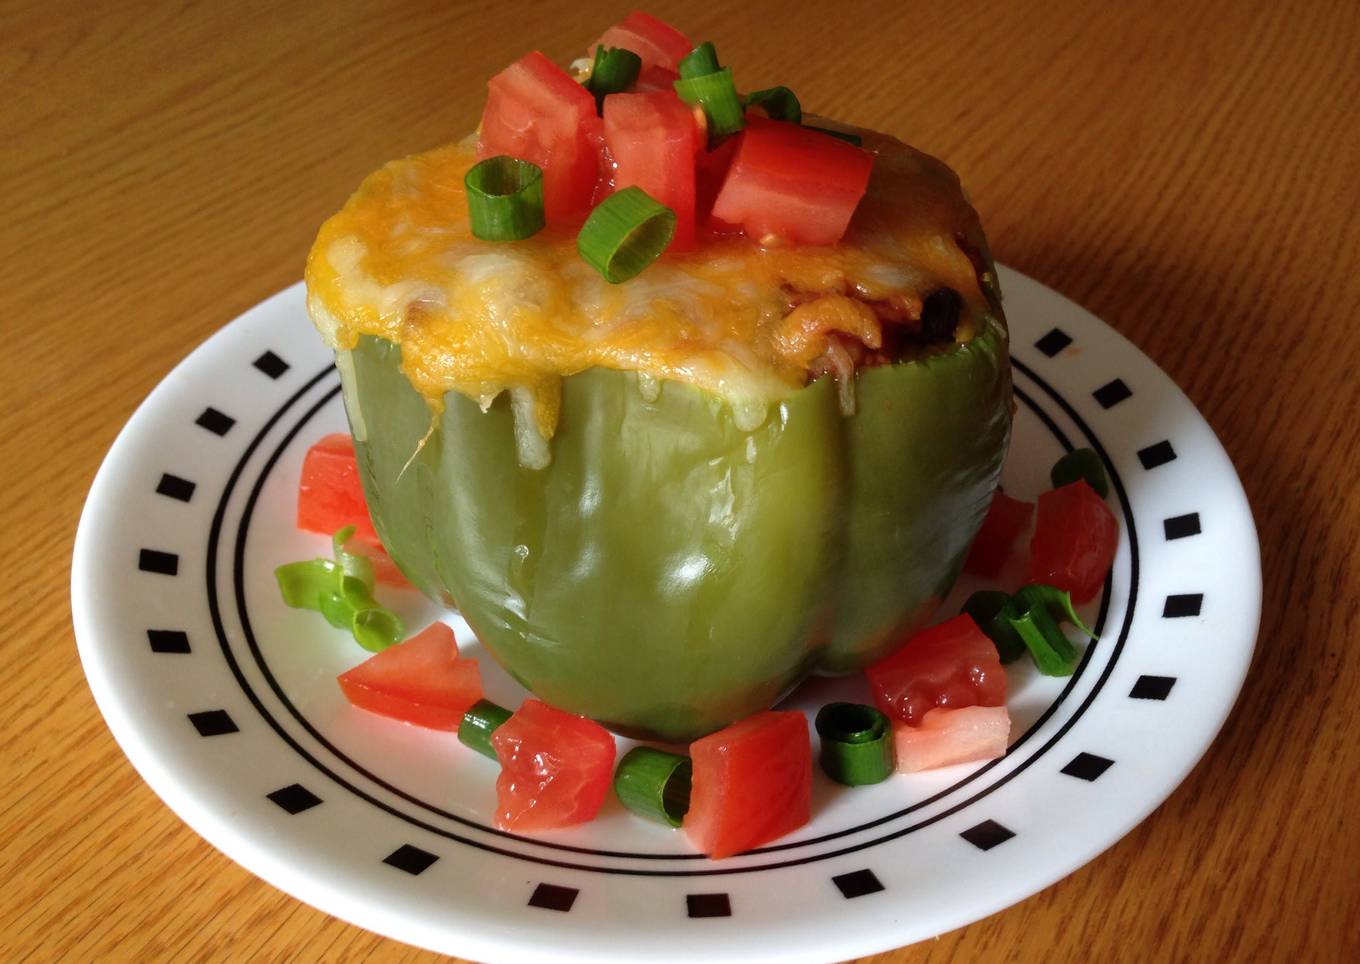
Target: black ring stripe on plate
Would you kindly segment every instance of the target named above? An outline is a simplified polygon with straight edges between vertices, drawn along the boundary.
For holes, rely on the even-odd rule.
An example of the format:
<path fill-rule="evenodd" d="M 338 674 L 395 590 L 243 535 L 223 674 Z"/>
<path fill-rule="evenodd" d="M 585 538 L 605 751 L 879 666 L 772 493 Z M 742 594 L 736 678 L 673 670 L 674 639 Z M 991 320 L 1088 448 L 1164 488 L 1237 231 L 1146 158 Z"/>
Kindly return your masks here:
<path fill-rule="evenodd" d="M 579 889 L 566 887 L 545 883 L 539 883 L 527 902 L 529 906 L 561 912 L 570 912 L 579 893 Z"/>
<path fill-rule="evenodd" d="M 239 727 L 225 710 L 220 710 L 203 711 L 188 714 L 187 718 L 201 736 L 208 737 L 224 735 L 239 732 Z"/>
<path fill-rule="evenodd" d="M 1136 681 L 1129 694 L 1132 699 L 1161 701 L 1166 700 L 1174 685 L 1177 678 L 1153 675 L 1142 675 Z"/>
<path fill-rule="evenodd" d="M 296 815 L 322 803 L 322 799 L 300 784 L 295 783 L 267 794 L 267 798 L 291 815 Z"/>
<path fill-rule="evenodd" d="M 1072 343 L 1072 338 L 1058 328 L 1054 328 L 1035 342 L 1034 347 L 1049 358 L 1053 358 Z"/>
<path fill-rule="evenodd" d="M 1165 519 L 1163 523 L 1165 539 L 1169 541 L 1201 534 L 1201 525 L 1198 513 L 1190 513 Z"/>
<path fill-rule="evenodd" d="M 1169 441 L 1164 440 L 1139 450 L 1137 455 L 1144 469 L 1150 470 L 1175 460 L 1177 455 Z"/>
<path fill-rule="evenodd" d="M 832 881 L 845 899 L 852 899 L 884 891 L 884 886 L 869 868 L 856 871 L 831 877 Z"/>
<path fill-rule="evenodd" d="M 196 418 L 196 424 L 210 432 L 219 436 L 225 436 L 235 424 L 235 419 L 209 406 Z"/>
<path fill-rule="evenodd" d="M 1166 597 L 1162 614 L 1164 618 L 1179 618 L 1192 617 L 1200 615 L 1203 601 L 1203 594 L 1174 594 Z"/>
<path fill-rule="evenodd" d="M 179 654 L 186 654 L 191 652 L 188 636 L 186 632 L 177 630 L 147 630 L 148 639 L 151 650 L 156 653 Z"/>
<path fill-rule="evenodd" d="M 1105 757 L 1085 752 L 1081 752 L 1059 771 L 1063 774 L 1072 776 L 1092 783 L 1101 776 L 1115 762 Z"/>
<path fill-rule="evenodd" d="M 196 488 L 195 483 L 165 472 L 161 477 L 155 491 L 161 495 L 184 502 L 190 502 Z"/>
<path fill-rule="evenodd" d="M 1097 389 L 1092 393 L 1094 398 L 1103 409 L 1108 409 L 1132 396 L 1132 392 L 1121 379 L 1117 378 Z"/>
<path fill-rule="evenodd" d="M 272 351 L 267 350 L 253 361 L 253 366 L 271 379 L 277 379 L 289 370 L 290 366 L 282 359 Z"/>
<path fill-rule="evenodd" d="M 209 530 L 207 580 L 209 609 L 222 652 L 235 679 L 257 711 L 296 753 L 339 785 L 383 811 L 423 829 L 482 850 L 543 865 L 616 875 L 651 876 L 717 876 L 802 865 L 866 849 L 930 826 L 972 804 L 1016 777 L 1056 744 L 1084 714 L 1104 686 L 1123 652 L 1136 608 L 1139 580 L 1139 557 L 1137 533 L 1126 491 L 1102 444 L 1072 406 L 1023 363 L 1013 360 L 1013 367 L 1034 382 L 1075 424 L 1104 461 L 1127 524 L 1130 549 L 1130 601 L 1110 659 L 1093 687 L 1076 711 L 1040 749 L 995 783 L 941 813 L 872 840 L 833 851 L 746 868 L 681 871 L 666 871 L 593 866 L 518 852 L 462 836 L 407 814 L 363 791 L 328 768 L 291 736 L 269 713 L 249 685 L 231 649 L 223 624 L 215 578 L 215 562 L 229 499 L 255 450 L 262 444 L 266 435 L 301 398 L 326 376 L 335 374 L 332 366 L 322 370 L 277 410 L 250 443 L 229 477 Z M 291 708 L 263 661 L 244 609 L 244 545 L 251 511 L 270 469 L 302 426 L 339 393 L 338 387 L 330 391 L 304 415 L 266 465 L 248 501 L 238 534 L 233 570 L 238 607 L 251 653 L 268 677 L 271 686 Z M 932 801 L 926 801 L 903 811 L 826 837 L 766 848 L 755 853 L 802 847 L 885 823 Z M 703 859 L 701 855 L 676 855 L 622 854 L 529 840 L 541 847 L 606 856 L 632 856 L 657 859 Z M 1088 664 L 1094 647 L 1088 647 L 1074 676 L 1040 722 L 1056 711 Z M 1058 431 L 1055 423 L 1019 388 L 1016 393 L 1051 430 Z M 1111 575 L 1107 580 L 1096 625 L 1100 626 L 1108 610 Z M 931 800 L 971 781 L 993 767 L 994 761 Z M 1041 725 L 1037 723 L 1022 739 L 1027 739 Z M 1058 432 L 1066 450 L 1073 446 Z M 298 717 L 309 732 L 315 729 Z"/>
<path fill-rule="evenodd" d="M 686 894 L 687 916 L 691 918 L 705 918 L 728 917 L 732 916 L 730 898 L 727 893 Z"/>
<path fill-rule="evenodd" d="M 438 856 L 422 849 L 408 844 L 404 844 L 396 850 L 384 857 L 382 862 L 414 876 L 420 875 L 438 860 Z"/>
<path fill-rule="evenodd" d="M 173 576 L 177 575 L 178 571 L 179 558 L 177 554 L 158 550 L 142 548 L 139 552 L 138 570 L 150 573 Z"/>
<path fill-rule="evenodd" d="M 987 851 L 1007 841 L 1015 836 L 1014 832 L 994 820 L 988 819 L 958 834 L 979 849 Z"/>

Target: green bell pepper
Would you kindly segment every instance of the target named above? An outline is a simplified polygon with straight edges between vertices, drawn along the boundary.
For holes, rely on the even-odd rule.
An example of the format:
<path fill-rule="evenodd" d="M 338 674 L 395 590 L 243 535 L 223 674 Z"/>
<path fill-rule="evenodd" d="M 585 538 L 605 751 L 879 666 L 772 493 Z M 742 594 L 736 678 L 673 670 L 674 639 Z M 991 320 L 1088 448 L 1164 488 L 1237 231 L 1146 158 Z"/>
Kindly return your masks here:
<path fill-rule="evenodd" d="M 857 414 L 842 417 L 833 379 L 821 378 L 775 405 L 760 429 L 739 431 L 725 402 L 692 386 L 668 381 L 649 402 L 634 373 L 595 368 L 564 378 L 561 416 L 547 469 L 524 469 L 517 458 L 512 409 L 504 392 L 485 413 L 469 398 L 452 392 L 432 429 L 430 409 L 401 372 L 399 347 L 367 335 L 341 362 L 347 406 L 373 523 L 395 561 L 421 591 L 458 607 L 486 647 L 515 678 L 552 706 L 591 717 L 624 734 L 685 742 L 771 706 L 809 673 L 844 674 L 880 658 L 930 617 L 954 582 L 998 479 L 1011 432 L 1011 390 L 1006 331 L 989 318 L 974 340 L 919 360 L 863 370 L 857 376 Z"/>

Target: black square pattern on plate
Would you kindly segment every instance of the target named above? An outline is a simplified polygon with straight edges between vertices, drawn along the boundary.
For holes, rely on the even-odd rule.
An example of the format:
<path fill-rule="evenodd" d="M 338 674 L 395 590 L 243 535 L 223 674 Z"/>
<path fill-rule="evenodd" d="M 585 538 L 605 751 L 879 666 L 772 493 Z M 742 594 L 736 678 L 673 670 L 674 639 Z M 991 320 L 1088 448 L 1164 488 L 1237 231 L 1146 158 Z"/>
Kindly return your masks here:
<path fill-rule="evenodd" d="M 177 575 L 179 558 L 177 554 L 162 551 L 143 548 L 139 553 L 138 567 L 141 571 L 172 576 Z"/>
<path fill-rule="evenodd" d="M 1201 534 L 1201 525 L 1198 513 L 1191 513 L 1164 519 L 1164 530 L 1165 538 L 1169 541 Z"/>
<path fill-rule="evenodd" d="M 1203 600 L 1203 594 L 1175 594 L 1168 595 L 1164 603 L 1163 618 L 1181 618 L 1198 616 L 1201 611 Z"/>
<path fill-rule="evenodd" d="M 156 653 L 186 654 L 191 652 L 188 636 L 186 632 L 177 630 L 148 630 L 147 634 L 151 650 Z"/>
<path fill-rule="evenodd" d="M 1177 680 L 1173 677 L 1150 675 L 1142 675 L 1137 680 L 1129 693 L 1130 697 L 1135 699 L 1163 701 L 1167 698 Z"/>
<path fill-rule="evenodd" d="M 1150 470 L 1175 460 L 1177 456 L 1170 442 L 1165 440 L 1139 450 L 1137 454 L 1141 464 L 1145 469 Z"/>
<path fill-rule="evenodd" d="M 293 784 L 268 793 L 267 798 L 291 815 L 295 815 L 318 805 L 323 802 L 320 798 L 300 784 Z"/>
<path fill-rule="evenodd" d="M 688 917 L 695 918 L 730 917 L 732 912 L 728 893 L 703 893 L 701 894 L 687 894 L 686 899 Z"/>
<path fill-rule="evenodd" d="M 210 737 L 235 733 L 240 729 L 225 710 L 212 710 L 188 714 L 188 718 L 200 735 L 204 737 Z"/>
<path fill-rule="evenodd" d="M 1115 762 L 1099 755 L 1081 752 L 1059 771 L 1067 775 L 1090 782 L 1095 781 Z"/>
<path fill-rule="evenodd" d="M 211 407 L 207 407 L 198 417 L 195 421 L 201 427 L 219 436 L 225 436 L 235 424 L 235 419 Z"/>
<path fill-rule="evenodd" d="M 539 883 L 527 902 L 529 906 L 562 912 L 570 911 L 579 893 L 579 889 L 566 887 L 545 883 Z"/>
<path fill-rule="evenodd" d="M 860 897 L 870 894 L 883 891 L 885 888 L 873 872 L 867 869 L 862 869 L 854 872 L 833 876 L 832 881 L 846 899 L 851 899 Z"/>
<path fill-rule="evenodd" d="M 289 370 L 289 365 L 273 352 L 267 350 L 253 362 L 253 366 L 270 378 L 277 379 Z"/>
<path fill-rule="evenodd" d="M 162 475 L 156 489 L 157 493 L 182 502 L 190 502 L 196 487 L 195 483 L 167 473 Z"/>
<path fill-rule="evenodd" d="M 1108 409 L 1132 396 L 1132 392 L 1121 379 L 1117 378 L 1093 391 L 1093 396 L 1103 409 Z"/>
<path fill-rule="evenodd" d="M 1054 328 L 1034 343 L 1035 347 L 1047 357 L 1054 357 L 1072 343 L 1072 338 L 1060 329 Z"/>
<path fill-rule="evenodd" d="M 414 876 L 422 873 L 438 860 L 438 856 L 414 846 L 408 844 L 404 844 L 383 859 L 383 863 L 403 871 Z"/>
<path fill-rule="evenodd" d="M 1015 836 L 1014 832 L 995 821 L 988 819 L 960 833 L 961 837 L 980 849 L 985 851 L 991 849 Z"/>

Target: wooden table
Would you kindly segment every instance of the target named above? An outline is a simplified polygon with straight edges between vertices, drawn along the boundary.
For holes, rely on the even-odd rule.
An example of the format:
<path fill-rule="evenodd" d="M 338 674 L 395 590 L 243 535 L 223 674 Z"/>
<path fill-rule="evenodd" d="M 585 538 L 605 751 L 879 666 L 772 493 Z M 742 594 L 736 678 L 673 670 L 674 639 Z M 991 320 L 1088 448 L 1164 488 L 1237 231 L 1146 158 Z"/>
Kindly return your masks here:
<path fill-rule="evenodd" d="M 1261 644 L 1243 696 L 1217 743 L 1172 799 L 1113 849 L 1057 885 L 1003 913 L 882 960 L 1025 959 L 1340 959 L 1360 947 L 1360 556 L 1360 377 L 1360 4 L 1312 2 L 1026 0 L 1007 4 L 806 3 L 752 0 L 727 17 L 690 0 L 653 6 L 696 37 L 714 37 L 748 89 L 787 81 L 815 111 L 898 133 L 961 171 L 1000 259 L 1070 296 L 1125 333 L 1182 385 L 1219 433 L 1242 475 L 1260 527 L 1266 586 Z M 628 8 L 615 2 L 506 4 L 489 13 L 451 2 L 89 4 L 0 1 L 0 325 L 11 351 L 1 414 L 4 549 L 2 726 L 5 793 L 0 838 L 0 959 L 433 959 L 314 911 L 254 878 L 198 838 L 143 785 L 106 730 L 80 672 L 69 619 L 69 558 L 81 503 L 101 458 L 133 408 L 191 348 L 247 307 L 298 279 L 316 226 L 373 167 L 464 133 L 478 118 L 485 79 L 531 45 L 564 62 Z"/>

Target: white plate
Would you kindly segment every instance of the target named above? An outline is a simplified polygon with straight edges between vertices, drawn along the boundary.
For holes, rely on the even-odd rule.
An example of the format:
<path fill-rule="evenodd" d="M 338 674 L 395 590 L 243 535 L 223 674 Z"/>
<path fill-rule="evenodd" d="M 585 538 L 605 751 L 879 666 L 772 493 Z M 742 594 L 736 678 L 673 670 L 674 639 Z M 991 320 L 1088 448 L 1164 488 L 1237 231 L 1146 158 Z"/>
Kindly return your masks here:
<path fill-rule="evenodd" d="M 1018 415 L 1006 487 L 1030 498 L 1047 486 L 1047 469 L 1065 448 L 1093 446 L 1105 460 L 1123 533 L 1108 589 L 1088 613 L 1101 635 L 1070 680 L 1041 678 L 1025 663 L 1009 668 L 1014 740 L 1007 757 L 847 791 L 816 775 L 811 824 L 752 854 L 715 862 L 693 854 L 681 834 L 632 818 L 612 798 L 592 825 L 531 839 L 491 828 L 495 766 L 444 734 L 418 730 L 349 708 L 333 678 L 366 655 L 316 615 L 283 607 L 271 574 L 275 564 L 326 553 L 328 540 L 295 531 L 294 494 L 302 453 L 320 434 L 345 428 L 336 374 L 304 311 L 301 284 L 269 299 L 221 330 L 174 370 L 129 421 L 97 474 L 81 520 L 73 562 L 73 612 L 80 652 L 92 690 L 115 737 L 151 787 L 204 838 L 260 877 L 318 908 L 401 941 L 481 960 L 822 960 L 863 955 L 926 938 L 977 920 L 1043 889 L 1113 844 L 1167 797 L 1206 750 L 1233 704 L 1251 659 L 1261 602 L 1258 548 L 1250 510 L 1232 466 L 1210 428 L 1166 375 L 1118 334 L 1075 305 L 1022 275 L 1001 272 L 1012 329 Z M 858 680 L 812 682 L 790 701 L 810 710 L 833 698 L 868 696 Z M 513 708 L 524 691 L 483 658 L 488 696 Z M 413 628 L 440 615 L 419 596 L 388 594 Z M 464 623 L 449 614 L 467 654 L 481 655 Z M 977 586 L 959 585 L 947 612 Z"/>

